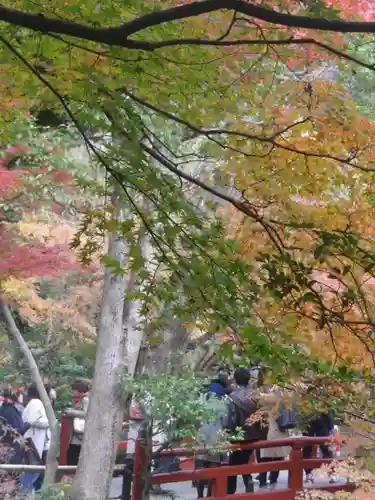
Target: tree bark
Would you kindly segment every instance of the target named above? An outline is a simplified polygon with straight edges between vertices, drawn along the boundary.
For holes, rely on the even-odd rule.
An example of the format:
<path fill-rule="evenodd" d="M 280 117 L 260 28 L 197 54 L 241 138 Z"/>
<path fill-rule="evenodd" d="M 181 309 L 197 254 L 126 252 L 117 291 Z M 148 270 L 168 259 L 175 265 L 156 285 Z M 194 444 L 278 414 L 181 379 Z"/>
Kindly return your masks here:
<path fill-rule="evenodd" d="M 123 398 L 118 390 L 119 375 L 124 367 L 125 347 L 125 333 L 123 326 L 124 294 L 128 280 L 125 275 L 115 274 L 108 267 L 105 272 L 105 278 L 98 333 L 96 359 L 93 383 L 86 420 L 84 439 L 77 471 L 73 483 L 71 495 L 72 500 L 104 500 L 108 498 L 117 448 L 122 422 L 124 406 Z M 126 264 L 129 253 L 129 247 L 123 237 L 115 233 L 110 235 L 108 253 L 112 258 L 116 259 L 123 269 Z M 117 216 L 121 218 L 120 210 L 117 206 Z"/>
<path fill-rule="evenodd" d="M 127 372 L 129 376 L 133 377 L 135 373 L 144 335 L 142 330 L 139 326 L 143 319 L 140 313 L 141 301 L 139 300 L 132 300 L 125 303 L 123 318 L 123 325 L 126 335 L 126 347 L 125 352 Z M 151 255 L 152 248 L 148 240 L 147 235 L 141 235 L 139 242 L 139 250 L 147 265 Z M 133 291 L 138 276 L 136 272 L 134 272 L 131 277 L 127 291 Z"/>
<path fill-rule="evenodd" d="M 17 344 L 28 365 L 33 382 L 35 383 L 42 402 L 45 408 L 51 432 L 51 445 L 48 454 L 44 481 L 43 485 L 48 486 L 54 482 L 57 469 L 57 461 L 59 426 L 50 400 L 44 385 L 39 369 L 31 351 L 28 346 L 16 324 L 10 310 L 5 301 L 3 293 L 0 289 L 0 314 L 4 319 L 7 326 L 8 333 L 12 341 Z"/>
<path fill-rule="evenodd" d="M 43 485 L 43 489 L 54 483 L 56 479 L 56 475 L 58 464 L 58 459 L 60 451 L 60 424 L 57 420 L 52 428 L 50 423 L 51 432 L 51 436 L 50 445 L 46 459 L 46 467 L 44 475 Z"/>

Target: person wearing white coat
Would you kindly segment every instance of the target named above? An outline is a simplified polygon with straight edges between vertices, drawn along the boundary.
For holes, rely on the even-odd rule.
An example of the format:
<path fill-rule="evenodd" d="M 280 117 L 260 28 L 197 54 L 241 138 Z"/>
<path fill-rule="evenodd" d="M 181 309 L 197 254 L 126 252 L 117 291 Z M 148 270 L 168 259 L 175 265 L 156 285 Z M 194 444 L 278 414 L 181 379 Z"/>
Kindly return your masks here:
<path fill-rule="evenodd" d="M 279 440 L 288 438 L 290 436 L 289 431 L 281 431 L 276 421 L 281 403 L 283 399 L 283 394 L 281 390 L 274 386 L 268 391 L 261 392 L 260 397 L 260 411 L 268 414 L 268 429 L 267 440 Z M 286 459 L 290 452 L 290 447 L 286 446 L 280 446 L 280 447 L 260 449 L 260 461 L 265 462 L 280 461 Z M 276 484 L 279 476 L 279 471 L 271 471 L 269 474 L 269 481 L 271 486 Z M 259 487 L 263 488 L 267 487 L 267 472 L 259 474 Z"/>
<path fill-rule="evenodd" d="M 32 441 L 38 456 L 36 457 L 42 464 L 42 457 L 45 446 L 48 439 L 49 425 L 45 409 L 43 404 L 39 397 L 39 394 L 35 385 L 33 384 L 28 387 L 28 403 L 25 408 L 22 415 L 23 421 L 29 425 L 29 429 L 25 432 L 24 437 L 26 439 L 30 438 Z M 26 491 L 33 491 L 35 487 L 35 484 L 39 477 L 39 473 L 27 472 L 21 475 L 20 480 L 21 487 Z"/>

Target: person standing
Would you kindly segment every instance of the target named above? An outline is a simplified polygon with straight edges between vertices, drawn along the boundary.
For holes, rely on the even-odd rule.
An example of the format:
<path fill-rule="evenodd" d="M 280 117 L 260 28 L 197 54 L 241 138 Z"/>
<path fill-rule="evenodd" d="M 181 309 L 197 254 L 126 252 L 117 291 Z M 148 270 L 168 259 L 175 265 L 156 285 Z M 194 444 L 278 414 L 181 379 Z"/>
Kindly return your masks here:
<path fill-rule="evenodd" d="M 16 392 L 17 398 L 17 407 L 22 415 L 22 412 L 23 414 L 25 400 L 24 389 L 23 387 L 19 387 Z"/>
<path fill-rule="evenodd" d="M 20 442 L 21 438 L 28 428 L 28 425 L 24 423 L 20 412 L 17 406 L 17 393 L 9 388 L 3 391 L 2 402 L 0 409 L 0 434 L 1 456 L 1 462 L 8 464 L 22 464 L 23 457 Z M 6 484 L 7 488 L 12 487 L 15 494 L 19 494 L 19 474 L 7 474 L 0 477 L 0 489 Z"/>
<path fill-rule="evenodd" d="M 57 396 L 56 392 L 52 385 L 50 383 L 46 383 L 45 386 L 45 388 L 51 403 L 53 409 L 55 409 L 56 402 Z"/>
<path fill-rule="evenodd" d="M 334 424 L 332 419 L 328 413 L 322 413 L 311 420 L 308 425 L 307 430 L 304 434 L 305 436 L 314 437 L 329 437 L 331 433 L 334 428 Z M 333 458 L 333 453 L 328 445 L 320 445 L 320 448 L 323 458 Z M 312 458 L 313 446 L 305 446 L 303 449 L 303 458 Z M 305 469 L 306 477 L 306 482 L 313 482 L 312 469 Z"/>
<path fill-rule="evenodd" d="M 207 393 L 212 393 L 216 395 L 218 397 L 223 397 L 226 395 L 230 394 L 231 390 L 229 382 L 229 378 L 227 374 L 223 372 L 222 372 L 217 375 L 217 377 L 213 378 L 210 384 L 207 388 Z"/>
<path fill-rule="evenodd" d="M 83 443 L 84 429 L 85 422 L 84 421 L 88 409 L 89 401 L 89 382 L 82 379 L 77 379 L 72 386 L 75 393 L 73 403 L 77 416 L 74 416 L 73 421 L 73 426 L 71 438 L 67 454 L 67 465 L 78 465 L 79 457 L 81 449 Z"/>
<path fill-rule="evenodd" d="M 28 388 L 27 394 L 28 398 L 28 402 L 22 415 L 23 421 L 29 426 L 28 430 L 24 433 L 25 443 L 26 447 L 29 447 L 29 456 L 32 456 L 35 463 L 42 464 L 42 458 L 45 445 L 48 435 L 49 425 L 45 409 L 35 384 L 31 384 Z M 25 491 L 33 491 L 40 474 L 32 472 L 24 472 L 20 478 L 20 484 Z"/>
<path fill-rule="evenodd" d="M 44 446 L 42 454 L 42 463 L 46 466 L 46 461 L 51 439 L 51 433 L 50 428 L 47 428 Z M 45 388 L 51 402 L 52 407 L 54 408 L 56 399 L 56 393 L 52 388 L 50 384 L 45 384 Z M 35 491 L 39 491 L 42 487 L 43 482 L 44 478 L 44 474 L 40 474 L 36 481 L 35 480 L 34 487 Z"/>
<path fill-rule="evenodd" d="M 268 417 L 268 425 L 267 440 L 276 440 L 287 439 L 289 436 L 289 431 L 280 429 L 277 419 L 283 399 L 283 393 L 275 386 L 268 391 L 263 390 L 260 394 L 260 403 L 261 411 L 267 413 Z M 267 462 L 280 461 L 286 459 L 290 452 L 290 447 L 284 446 L 279 447 L 260 449 L 260 463 Z M 269 482 L 271 487 L 275 486 L 278 480 L 279 475 L 279 471 L 272 471 L 268 473 L 264 472 L 260 473 L 258 477 L 259 481 L 259 488 L 266 488 L 268 485 L 267 480 L 267 476 L 269 473 Z"/>
<path fill-rule="evenodd" d="M 227 395 L 229 388 L 229 384 L 228 377 L 224 374 L 219 374 L 217 378 L 214 378 L 203 396 L 205 403 L 209 404 L 216 401 L 223 401 L 223 405 L 218 405 L 217 410 L 215 406 L 215 419 L 202 425 L 198 433 L 198 442 L 208 448 L 207 453 L 197 455 L 195 462 L 195 468 L 210 468 L 219 466 L 223 459 L 223 453 L 213 453 L 208 450 L 216 447 L 222 438 L 221 434 L 224 430 L 227 412 L 226 402 L 230 403 Z M 203 498 L 205 489 L 207 485 L 207 498 L 212 495 L 212 480 L 197 480 L 196 485 L 198 498 Z"/>
<path fill-rule="evenodd" d="M 0 408 L 0 441 L 4 451 L 4 458 L 7 464 L 22 464 L 22 457 L 20 441 L 19 437 L 24 435 L 24 434 L 30 426 L 24 422 L 21 414 L 17 407 L 17 395 L 13 390 L 7 389 L 3 391 L 2 404 Z"/>
<path fill-rule="evenodd" d="M 250 371 L 245 368 L 237 368 L 234 373 L 234 379 L 237 387 L 230 393 L 230 406 L 227 425 L 226 426 L 229 432 L 234 432 L 237 428 L 241 428 L 243 433 L 243 440 L 239 441 L 232 441 L 238 444 L 248 444 L 262 439 L 262 434 L 261 423 L 248 425 L 248 418 L 258 410 L 258 404 L 255 398 L 251 396 L 249 387 Z M 229 465 L 243 465 L 248 463 L 253 450 L 234 450 L 229 457 Z M 228 494 L 235 494 L 237 487 L 237 476 L 228 476 L 227 490 Z M 247 492 L 254 492 L 254 486 L 251 474 L 243 474 L 243 479 L 245 486 Z"/>

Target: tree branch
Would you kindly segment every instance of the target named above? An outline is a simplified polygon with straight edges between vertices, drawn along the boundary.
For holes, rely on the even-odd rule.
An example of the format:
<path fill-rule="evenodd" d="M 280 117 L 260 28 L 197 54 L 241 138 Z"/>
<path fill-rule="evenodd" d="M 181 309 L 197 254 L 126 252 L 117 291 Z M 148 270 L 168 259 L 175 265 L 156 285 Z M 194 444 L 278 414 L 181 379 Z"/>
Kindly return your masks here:
<path fill-rule="evenodd" d="M 35 359 L 37 359 L 54 350 L 58 347 L 62 340 L 58 340 L 58 341 L 44 347 L 36 348 L 31 348 L 30 351 L 34 358 Z"/>
<path fill-rule="evenodd" d="M 240 131 L 225 129 L 202 129 L 170 112 L 161 109 L 155 106 L 125 89 L 121 89 L 122 92 L 139 104 L 149 109 L 166 118 L 176 122 L 186 127 L 198 135 L 204 136 L 220 145 L 224 149 L 229 146 L 217 142 L 213 137 L 222 135 L 243 137 L 243 138 L 269 144 L 273 147 L 279 148 L 289 152 L 304 156 L 331 160 L 341 164 L 345 164 L 353 168 L 366 172 L 374 172 L 375 168 L 363 166 L 353 163 L 351 156 L 346 158 L 324 153 L 319 153 L 311 151 L 303 150 L 290 146 L 286 142 L 282 143 L 276 141 L 276 138 L 284 132 L 282 131 L 270 136 L 261 136 Z M 292 126 L 304 123 L 304 119 L 288 126 L 284 131 L 289 130 Z M 243 151 L 237 150 L 241 154 Z"/>
<path fill-rule="evenodd" d="M 242 0 L 205 0 L 175 7 L 143 16 L 125 24 L 122 28 L 126 34 L 128 36 L 150 27 L 164 23 L 188 18 L 223 9 L 228 10 L 233 10 L 257 19 L 274 24 L 284 26 L 345 33 L 371 33 L 375 32 L 375 22 L 357 22 L 337 20 L 331 20 L 283 13 L 246 2 Z"/>
<path fill-rule="evenodd" d="M 229 10 L 249 16 L 263 21 L 282 26 L 345 33 L 375 33 L 375 22 L 361 22 L 323 19 L 284 13 L 249 3 L 243 0 L 202 0 L 204 1 L 190 3 L 144 15 L 117 27 L 100 28 L 55 18 L 50 18 L 42 14 L 34 14 L 0 6 L 0 21 L 47 34 L 51 33 L 71 36 L 82 39 L 100 43 L 111 46 L 119 46 L 149 50 L 156 48 L 155 44 L 139 41 L 134 41 L 127 39 L 131 36 L 146 29 L 166 23 L 185 19 L 221 10 Z"/>
<path fill-rule="evenodd" d="M 265 38 L 252 40 L 247 39 L 225 40 L 221 38 L 213 40 L 188 38 L 186 39 L 174 39 L 157 42 L 129 41 L 124 42 L 121 46 L 140 50 L 154 51 L 161 48 L 185 45 L 224 47 L 239 47 L 244 45 L 253 46 L 263 45 L 268 46 L 309 45 L 313 45 L 322 49 L 338 57 L 352 62 L 372 71 L 375 70 L 375 65 L 367 63 L 344 52 L 338 50 L 324 43 L 311 38 L 305 38 L 269 39 Z M 103 57 L 109 58 L 123 62 L 134 63 L 142 61 L 147 61 L 147 58 L 140 57 L 133 59 L 128 59 L 113 55 L 109 52 L 95 50 L 69 41 L 58 35 L 48 33 L 49 36 L 58 40 L 69 46 Z M 226 54 L 208 61 L 192 63 L 174 60 L 162 55 L 158 54 L 159 57 L 175 64 L 188 65 L 186 66 L 202 65 L 218 61 L 225 58 L 231 57 L 232 54 Z"/>

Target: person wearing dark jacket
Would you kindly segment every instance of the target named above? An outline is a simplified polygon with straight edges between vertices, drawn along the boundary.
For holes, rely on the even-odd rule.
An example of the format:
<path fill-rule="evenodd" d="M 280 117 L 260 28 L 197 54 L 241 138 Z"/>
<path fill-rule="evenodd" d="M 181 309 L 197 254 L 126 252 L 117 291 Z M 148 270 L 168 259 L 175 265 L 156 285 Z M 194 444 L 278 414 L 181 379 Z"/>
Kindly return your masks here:
<path fill-rule="evenodd" d="M 3 394 L 3 403 L 0 408 L 0 441 L 5 451 L 5 461 L 9 464 L 22 464 L 22 455 L 20 442 L 19 438 L 28 430 L 29 425 L 23 422 L 22 416 L 17 407 L 17 394 L 9 390 L 5 390 Z"/>
<path fill-rule="evenodd" d="M 330 436 L 332 429 L 333 431 L 334 425 L 332 419 L 328 414 L 321 414 L 311 420 L 304 435 L 311 437 L 326 437 Z M 321 445 L 320 448 L 323 458 L 333 458 L 332 450 L 326 445 Z M 312 446 L 305 446 L 303 450 L 303 458 L 312 458 Z M 305 469 L 306 476 L 306 480 L 312 483 L 312 469 Z"/>
<path fill-rule="evenodd" d="M 230 411 L 233 415 L 228 418 L 228 430 L 233 432 L 238 427 L 242 428 L 243 434 L 243 439 L 242 444 L 258 441 L 261 437 L 254 434 L 253 426 L 246 425 L 247 421 L 251 415 L 257 411 L 258 407 L 256 400 L 251 397 L 249 391 L 250 370 L 243 368 L 237 368 L 234 373 L 234 377 L 237 387 L 230 393 L 231 407 Z M 229 461 L 229 465 L 243 465 L 248 463 L 253 450 L 236 450 L 230 454 Z M 237 476 L 230 476 L 228 479 L 227 490 L 228 494 L 235 494 L 237 487 Z M 247 492 L 254 492 L 254 487 L 253 480 L 251 474 L 246 474 L 242 476 Z"/>
<path fill-rule="evenodd" d="M 223 411 L 218 410 L 217 418 L 216 420 L 203 425 L 199 432 L 200 439 L 203 439 L 203 444 L 209 447 L 211 445 L 214 449 L 218 436 L 217 432 L 221 426 L 220 424 L 225 424 L 227 412 L 225 406 Z M 203 396 L 205 401 L 207 402 L 214 398 L 224 401 L 227 399 L 227 395 L 229 391 L 229 384 L 228 377 L 224 374 L 220 374 L 215 378 L 214 378 Z M 195 469 L 216 467 L 220 465 L 223 458 L 221 454 L 204 453 L 196 456 L 195 463 Z M 198 480 L 197 482 L 193 482 L 193 485 L 197 487 L 197 498 L 203 498 L 206 486 L 207 486 L 207 497 L 212 496 L 212 481 L 208 480 Z"/>
<path fill-rule="evenodd" d="M 228 377 L 227 375 L 223 373 L 219 373 L 217 377 L 212 380 L 210 384 L 207 388 L 207 392 L 215 394 L 219 398 L 229 394 L 231 391 L 229 386 L 229 382 Z"/>

